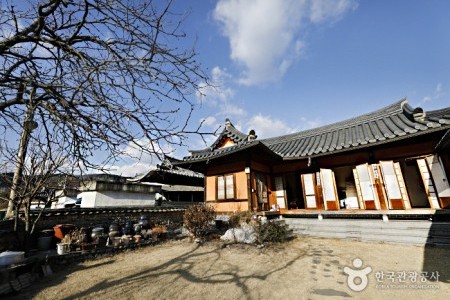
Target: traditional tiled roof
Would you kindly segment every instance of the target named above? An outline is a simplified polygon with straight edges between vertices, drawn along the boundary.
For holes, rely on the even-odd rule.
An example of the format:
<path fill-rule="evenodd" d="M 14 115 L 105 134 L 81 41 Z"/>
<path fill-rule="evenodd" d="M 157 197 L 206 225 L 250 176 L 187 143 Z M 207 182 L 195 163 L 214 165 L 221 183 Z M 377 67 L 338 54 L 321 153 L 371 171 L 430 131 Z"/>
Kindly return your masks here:
<path fill-rule="evenodd" d="M 168 174 L 175 175 L 180 177 L 188 177 L 192 178 L 203 179 L 204 175 L 200 173 L 187 169 L 176 166 L 174 164 L 177 160 L 173 158 L 166 158 L 159 166 L 158 164 L 156 169 L 153 169 L 146 173 L 128 179 L 129 182 L 137 182 L 148 181 L 149 178 L 156 178 L 160 176 L 158 175 L 164 174 Z"/>
<path fill-rule="evenodd" d="M 236 144 L 240 144 L 248 140 L 248 135 L 241 132 L 237 129 L 234 126 L 229 119 L 226 119 L 225 124 L 225 126 L 223 130 L 212 145 L 209 147 L 205 149 L 199 150 L 190 150 L 191 154 L 196 155 L 201 155 L 204 153 L 209 153 L 212 151 L 216 150 L 224 140 L 228 138 Z"/>
<path fill-rule="evenodd" d="M 298 133 L 264 140 L 263 142 L 273 151 L 284 158 L 291 159 L 313 156 L 384 143 L 418 135 L 438 129 L 444 126 L 450 127 L 450 116 L 448 115 L 450 108 L 425 113 L 421 108 L 414 108 L 409 105 L 406 100 L 401 100 L 391 105 L 371 113 L 356 117 L 351 119 Z"/>
<path fill-rule="evenodd" d="M 315 156 L 327 155 L 332 153 L 372 146 L 415 136 L 439 130 L 444 130 L 450 128 L 450 107 L 425 113 L 421 108 L 413 108 L 403 99 L 393 104 L 376 111 L 343 121 L 296 133 L 267 139 L 249 141 L 242 137 L 235 146 L 216 149 L 212 147 L 201 151 L 191 152 L 190 156 L 184 158 L 183 162 L 193 162 L 220 157 L 252 147 L 259 146 L 286 160 L 291 159 L 300 159 Z M 230 132 L 236 129 L 232 126 L 226 130 Z"/>
<path fill-rule="evenodd" d="M 272 155 L 275 157 L 278 157 L 278 155 L 274 153 L 265 145 L 260 141 L 255 140 L 251 141 L 245 140 L 238 144 L 232 146 L 221 148 L 215 149 L 211 151 L 205 151 L 201 152 L 193 153 L 189 156 L 184 158 L 180 164 L 183 164 L 183 162 L 196 161 L 206 161 L 210 159 L 222 157 L 228 155 L 239 152 L 251 148 L 256 148 L 260 151 L 263 151 Z"/>

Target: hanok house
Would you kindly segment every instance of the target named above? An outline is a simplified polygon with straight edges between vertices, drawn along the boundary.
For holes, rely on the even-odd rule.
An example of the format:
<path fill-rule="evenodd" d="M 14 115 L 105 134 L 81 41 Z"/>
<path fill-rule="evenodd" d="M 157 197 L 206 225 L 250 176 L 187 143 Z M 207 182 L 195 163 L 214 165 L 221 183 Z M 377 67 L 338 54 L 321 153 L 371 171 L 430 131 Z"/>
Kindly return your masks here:
<path fill-rule="evenodd" d="M 176 161 L 174 158 L 167 158 L 155 168 L 142 175 L 129 179 L 128 182 L 149 183 L 158 183 L 162 185 L 161 190 L 164 197 L 174 205 L 177 201 L 181 204 L 184 203 L 203 202 L 204 198 L 204 174 L 174 166 L 171 160 Z"/>
<path fill-rule="evenodd" d="M 302 132 L 266 139 L 258 140 L 253 130 L 248 134 L 241 133 L 227 118 L 223 132 L 209 148 L 198 151 L 191 151 L 190 155 L 176 164 L 205 174 L 205 201 L 219 212 L 248 211 L 267 211 L 279 207 L 281 211 L 297 209 L 314 210 L 406 210 L 418 208 L 450 208 L 450 189 L 448 178 L 450 171 L 450 107 L 428 112 L 410 106 L 405 99 L 379 110 L 347 120 Z"/>
<path fill-rule="evenodd" d="M 153 183 L 140 183 L 128 182 L 126 177 L 108 174 L 94 174 L 86 176 L 80 183 L 80 192 L 77 197 L 77 198 L 81 199 L 80 208 L 87 208 L 110 207 L 144 207 L 155 206 L 155 201 L 156 193 L 161 193 L 161 184 Z"/>

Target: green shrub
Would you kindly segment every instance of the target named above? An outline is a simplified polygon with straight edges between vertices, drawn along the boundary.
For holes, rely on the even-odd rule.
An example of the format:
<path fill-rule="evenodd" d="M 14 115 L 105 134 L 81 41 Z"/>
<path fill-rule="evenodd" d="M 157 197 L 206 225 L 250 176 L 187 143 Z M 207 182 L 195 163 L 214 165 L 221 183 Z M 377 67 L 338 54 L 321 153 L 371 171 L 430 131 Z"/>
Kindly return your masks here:
<path fill-rule="evenodd" d="M 184 220 L 183 224 L 186 230 L 187 230 L 196 237 L 198 237 L 206 235 L 211 224 L 215 219 L 216 213 L 213 207 L 200 204 L 194 205 L 189 207 L 186 211 L 183 218 Z"/>
<path fill-rule="evenodd" d="M 257 239 L 260 244 L 267 243 L 279 243 L 287 241 L 289 238 L 289 233 L 288 226 L 277 222 L 269 221 L 256 227 Z"/>

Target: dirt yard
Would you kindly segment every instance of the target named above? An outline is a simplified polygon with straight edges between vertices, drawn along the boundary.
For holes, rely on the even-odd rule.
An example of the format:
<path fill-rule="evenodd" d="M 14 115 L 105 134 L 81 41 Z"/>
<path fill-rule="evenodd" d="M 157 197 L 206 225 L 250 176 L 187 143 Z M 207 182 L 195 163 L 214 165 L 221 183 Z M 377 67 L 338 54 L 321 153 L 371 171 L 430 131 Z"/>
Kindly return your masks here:
<path fill-rule="evenodd" d="M 276 245 L 261 249 L 247 245 L 230 245 L 226 248 L 218 241 L 210 242 L 200 245 L 183 240 L 166 242 L 157 246 L 71 266 L 39 281 L 26 291 L 12 299 L 204 299 L 341 299 L 346 298 L 369 299 L 448 299 L 450 284 L 450 248 L 410 246 L 316 238 L 298 238 L 283 245 Z M 351 290 L 347 283 L 347 276 L 344 272 L 345 267 L 361 270 L 370 266 L 367 287 L 359 292 Z M 352 263 L 357 258 L 362 259 L 362 266 L 355 267 Z M 354 284 L 363 283 L 361 279 L 355 279 Z M 428 272 L 426 276 L 419 276 L 424 271 Z M 439 274 L 438 281 L 432 275 Z M 406 278 L 402 276 L 404 270 Z"/>

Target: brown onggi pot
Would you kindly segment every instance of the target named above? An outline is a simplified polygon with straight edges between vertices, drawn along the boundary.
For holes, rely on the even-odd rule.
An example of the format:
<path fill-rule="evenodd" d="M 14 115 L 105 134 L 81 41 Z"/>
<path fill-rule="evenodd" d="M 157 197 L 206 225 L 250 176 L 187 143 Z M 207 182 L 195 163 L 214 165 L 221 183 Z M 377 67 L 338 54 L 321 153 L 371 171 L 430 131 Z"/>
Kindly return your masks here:
<path fill-rule="evenodd" d="M 62 240 L 66 234 L 68 234 L 75 229 L 73 224 L 58 224 L 53 227 L 54 231 L 54 236 L 60 240 Z"/>

